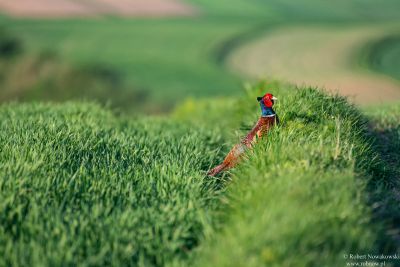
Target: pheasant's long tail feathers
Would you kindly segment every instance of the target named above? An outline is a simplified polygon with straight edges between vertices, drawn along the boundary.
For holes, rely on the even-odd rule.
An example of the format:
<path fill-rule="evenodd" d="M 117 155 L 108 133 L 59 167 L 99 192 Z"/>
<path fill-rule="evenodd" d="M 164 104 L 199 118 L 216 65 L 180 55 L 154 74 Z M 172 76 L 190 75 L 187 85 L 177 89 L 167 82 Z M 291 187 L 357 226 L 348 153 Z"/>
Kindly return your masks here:
<path fill-rule="evenodd" d="M 215 176 L 219 174 L 221 172 L 225 170 L 227 166 L 225 163 L 223 163 L 210 170 L 207 174 L 207 175 L 211 176 Z"/>

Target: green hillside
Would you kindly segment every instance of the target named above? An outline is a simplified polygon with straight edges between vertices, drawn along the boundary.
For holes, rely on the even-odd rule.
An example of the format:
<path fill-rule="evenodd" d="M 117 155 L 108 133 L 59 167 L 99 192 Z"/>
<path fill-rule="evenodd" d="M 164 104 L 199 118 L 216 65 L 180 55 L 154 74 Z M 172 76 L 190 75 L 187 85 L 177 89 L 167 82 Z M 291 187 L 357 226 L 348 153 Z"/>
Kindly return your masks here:
<path fill-rule="evenodd" d="M 99 93 L 87 93 L 89 99 L 96 99 L 104 103 L 106 96 L 110 96 L 110 102 L 123 109 L 132 110 L 122 99 L 130 99 L 135 111 L 139 110 L 147 112 L 161 112 L 172 109 L 176 104 L 188 97 L 199 97 L 233 95 L 240 93 L 242 79 L 228 69 L 222 64 L 227 55 L 232 54 L 239 45 L 264 34 L 268 30 L 285 25 L 299 26 L 311 24 L 320 25 L 333 24 L 345 28 L 356 25 L 361 26 L 372 22 L 376 24 L 400 21 L 398 11 L 400 2 L 393 0 L 379 2 L 371 0 L 337 1 L 308 0 L 296 1 L 267 0 L 232 1 L 189 0 L 189 3 L 198 8 L 200 16 L 181 18 L 147 19 L 106 17 L 95 19 L 18 19 L 0 16 L 0 25 L 16 35 L 22 42 L 29 57 L 33 57 L 44 52 L 54 54 L 63 66 L 67 65 L 80 73 L 104 71 L 118 81 L 116 93 L 110 93 L 105 89 Z M 34 88 L 35 96 L 47 97 L 39 88 L 54 88 L 50 85 L 41 83 Z M 78 92 L 82 92 L 92 90 L 90 86 L 85 89 L 79 88 Z M 59 99 L 72 99 L 59 93 Z M 104 82 L 96 76 L 97 84 Z M 70 76 L 66 75 L 62 80 L 69 80 Z M 27 65 L 24 58 L 22 65 Z M 81 95 L 74 93 L 75 98 Z M 34 98 L 28 95 L 27 100 Z"/>
<path fill-rule="evenodd" d="M 365 52 L 361 60 L 364 66 L 374 71 L 382 73 L 390 76 L 395 79 L 400 80 L 400 35 L 393 34 L 384 37 L 377 41 L 372 43 L 367 44 L 365 48 Z"/>
<path fill-rule="evenodd" d="M 248 157 L 248 161 L 242 164 L 233 172 L 226 196 L 228 214 L 223 218 L 224 228 L 213 237 L 202 244 L 200 251 L 194 259 L 196 266 L 344 266 L 349 261 L 343 256 L 356 251 L 360 254 L 375 254 L 395 252 L 398 245 L 395 241 L 398 237 L 398 227 L 395 222 L 400 217 L 395 198 L 397 183 L 399 158 L 400 124 L 393 118 L 399 116 L 398 106 L 373 117 L 387 123 L 378 123 L 379 127 L 394 127 L 388 136 L 383 137 L 386 141 L 386 152 L 377 149 L 381 142 L 373 144 L 374 136 L 368 131 L 366 118 L 358 111 L 340 98 L 332 98 L 312 90 L 307 89 L 289 94 L 279 91 L 280 101 L 277 109 L 283 124 L 272 132 L 265 141 L 258 145 Z M 391 164 L 383 160 L 380 156 L 385 157 Z M 249 108 L 245 103 L 241 102 L 244 108 Z M 252 103 L 249 97 L 246 103 Z M 389 119 L 384 118 L 390 113 Z"/>
<path fill-rule="evenodd" d="M 206 177 L 204 172 L 221 160 L 227 150 L 254 123 L 259 113 L 255 97 L 266 89 L 261 85 L 248 91 L 244 97 L 187 103 L 177 109 L 174 116 L 165 118 L 149 117 L 125 118 L 118 117 L 96 105 L 83 103 L 51 104 L 11 104 L 0 107 L 0 222 L 0 265 L 12 266 L 58 266 L 65 265 L 96 266 L 142 266 L 191 265 L 195 263 L 201 266 L 291 266 L 295 263 L 310 266 L 342 266 L 345 261 L 343 254 L 351 251 L 375 253 L 393 251 L 391 236 L 386 236 L 387 230 L 396 213 L 380 215 L 374 203 L 384 203 L 388 198 L 378 193 L 386 185 L 384 167 L 386 163 L 368 139 L 364 119 L 358 111 L 341 98 L 327 96 L 313 89 L 295 89 L 285 85 L 271 84 L 280 100 L 276 109 L 283 123 L 276 128 L 249 153 L 245 162 L 222 179 Z M 397 132 L 393 136 L 399 138 L 397 121 Z"/>

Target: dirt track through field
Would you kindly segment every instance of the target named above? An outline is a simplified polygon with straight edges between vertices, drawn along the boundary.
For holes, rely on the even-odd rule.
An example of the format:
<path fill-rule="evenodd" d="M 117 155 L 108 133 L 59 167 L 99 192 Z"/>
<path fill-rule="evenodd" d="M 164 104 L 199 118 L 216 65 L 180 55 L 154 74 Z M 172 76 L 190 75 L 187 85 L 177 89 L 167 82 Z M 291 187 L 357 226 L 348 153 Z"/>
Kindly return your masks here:
<path fill-rule="evenodd" d="M 55 18 L 62 17 L 89 17 L 105 15 L 144 17 L 188 16 L 196 14 L 196 12 L 194 8 L 177 0 L 0 0 L 0 11 L 6 14 L 17 17 Z"/>
<path fill-rule="evenodd" d="M 338 28 L 306 27 L 294 27 L 278 30 L 240 48 L 229 57 L 227 62 L 232 69 L 249 77 L 279 79 L 300 85 L 308 85 L 321 87 L 348 96 L 359 104 L 364 104 L 396 101 L 400 101 L 400 83 L 386 76 L 359 69 L 353 66 L 354 52 L 361 48 L 366 42 L 379 39 L 388 29 L 376 27 Z"/>

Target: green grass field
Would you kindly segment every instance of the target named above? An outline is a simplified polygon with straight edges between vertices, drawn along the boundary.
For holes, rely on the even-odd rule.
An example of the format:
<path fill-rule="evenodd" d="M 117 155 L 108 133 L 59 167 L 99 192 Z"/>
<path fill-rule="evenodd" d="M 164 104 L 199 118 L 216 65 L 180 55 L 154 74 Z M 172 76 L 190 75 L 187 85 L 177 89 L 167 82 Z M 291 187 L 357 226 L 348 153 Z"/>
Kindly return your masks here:
<path fill-rule="evenodd" d="M 174 116 L 169 118 L 144 117 L 120 118 L 98 106 L 84 103 L 56 105 L 44 104 L 4 105 L 0 111 L 2 131 L 0 137 L 1 178 L 0 239 L 1 265 L 21 266 L 26 265 L 45 266 L 78 265 L 85 266 L 163 266 L 167 265 L 186 266 L 196 263 L 200 266 L 288 266 L 298 263 L 303 266 L 339 266 L 345 262 L 343 254 L 348 252 L 367 253 L 384 253 L 393 252 L 394 245 L 385 231 L 398 212 L 375 216 L 376 203 L 385 202 L 384 196 L 376 200 L 380 190 L 392 184 L 384 172 L 386 161 L 371 144 L 362 114 L 340 98 L 330 97 L 311 89 L 295 90 L 287 86 L 275 84 L 277 88 L 274 93 L 281 99 L 276 109 L 283 122 L 250 152 L 246 161 L 222 180 L 206 177 L 204 172 L 222 159 L 224 152 L 237 140 L 237 136 L 226 134 L 242 127 L 241 135 L 259 115 L 255 97 L 264 89 L 254 88 L 239 99 L 206 102 L 194 108 L 188 103 L 177 109 Z M 399 140 L 398 121 L 383 119 L 379 127 L 386 129 L 390 121 L 397 130 L 392 137 Z M 231 115 L 228 120 L 221 122 L 227 111 Z M 393 146 L 391 153 L 398 158 L 398 153 Z M 190 113 L 193 121 L 187 120 Z"/>
<path fill-rule="evenodd" d="M 211 211 L 215 209 L 218 193 L 216 180 L 204 177 L 204 173 L 216 159 L 219 146 L 223 140 L 217 131 L 206 130 L 200 127 L 190 127 L 169 120 L 153 118 L 119 119 L 97 105 L 72 103 L 59 106 L 42 104 L 22 105 L 6 105 L 1 108 L 0 167 L 0 219 L 0 266 L 61 266 L 66 265 L 97 266 L 120 266 L 124 265 L 159 266 L 185 256 L 197 244 L 201 235 L 211 224 Z"/>
<path fill-rule="evenodd" d="M 231 1 L 189 0 L 201 11 L 199 16 L 190 18 L 134 19 L 110 17 L 91 19 L 18 19 L 0 16 L 0 203 L 0 266 L 250 266 L 344 266 L 362 261 L 349 261 L 343 255 L 400 253 L 399 207 L 400 147 L 400 103 L 356 107 L 340 96 L 331 96 L 306 86 L 298 88 L 283 81 L 241 86 L 245 79 L 231 70 L 226 62 L 246 44 L 268 34 L 277 27 L 285 27 L 318 25 L 344 31 L 369 25 L 397 25 L 400 20 L 397 0 L 375 1 L 269 0 Z M 206 176 L 207 171 L 221 161 L 229 150 L 253 125 L 259 116 L 259 106 L 255 99 L 268 90 L 279 98 L 275 108 L 282 122 L 249 151 L 240 165 L 216 178 Z M 346 59 L 363 68 L 399 79 L 399 43 L 395 31 L 365 42 L 364 51 L 347 54 Z M 384 266 L 398 266 L 399 262 L 387 260 Z M 289 45 L 296 47 L 299 38 Z M 260 58 L 268 54 L 260 51 Z"/>
<path fill-rule="evenodd" d="M 344 27 L 348 25 L 399 21 L 398 2 L 393 0 L 377 3 L 371 0 L 365 1 L 342 1 L 329 2 L 318 0 L 304 0 L 299 2 L 287 1 L 218 1 L 200 0 L 202 1 L 188 1 L 200 10 L 200 16 L 188 18 L 146 19 L 123 19 L 110 17 L 98 19 L 73 19 L 43 20 L 0 18 L 0 24 L 21 39 L 28 54 L 35 54 L 50 51 L 58 56 L 61 62 L 82 68 L 108 69 L 117 74 L 123 88 L 137 92 L 132 98 L 132 106 L 141 106 L 128 109 L 143 110 L 147 112 L 157 112 L 169 110 L 178 102 L 188 97 L 199 97 L 233 95 L 240 92 L 242 79 L 228 69 L 221 63 L 227 55 L 234 53 L 238 45 L 262 35 L 266 31 L 281 25 L 324 24 L 332 24 Z M 103 100 L 94 93 L 93 98 Z M 118 102 L 117 106 L 129 106 Z M 113 93 L 109 98 L 113 102 Z"/>
<path fill-rule="evenodd" d="M 237 32 L 243 31 L 253 24 L 242 21 L 235 22 L 234 20 L 222 21 L 218 19 L 204 20 L 195 18 L 184 20 L 136 20 L 106 19 L 98 21 L 75 21 L 58 21 L 49 25 L 48 21 L 13 21 L 8 28 L 22 36 L 27 49 L 32 53 L 38 53 L 42 50 L 54 51 L 64 60 L 72 64 L 83 66 L 99 65 L 114 69 L 122 78 L 126 86 L 132 90 L 146 91 L 149 95 L 148 103 L 154 101 L 161 105 L 169 107 L 178 100 L 190 96 L 201 96 L 230 94 L 239 91 L 240 85 L 239 79 L 213 63 L 211 55 L 215 46 L 222 40 Z"/>
<path fill-rule="evenodd" d="M 232 176 L 232 181 L 227 190 L 227 203 L 228 214 L 223 219 L 225 223 L 224 228 L 212 238 L 203 243 L 195 260 L 197 266 L 344 266 L 348 262 L 343 255 L 348 255 L 350 251 L 362 254 L 369 253 L 374 254 L 396 252 L 398 248 L 398 227 L 396 223 L 399 217 L 399 211 L 396 204 L 399 172 L 399 122 L 394 118 L 399 116 L 398 104 L 377 114 L 370 112 L 378 125 L 391 133 L 384 137 L 386 151 L 382 154 L 376 151 L 367 128 L 362 114 L 339 99 L 330 99 L 323 95 L 306 90 L 295 94 L 285 95 L 279 107 L 284 124 L 269 135 L 267 141 L 259 145 L 249 156 L 249 160 L 236 169 Z M 376 146 L 383 144 L 377 141 Z M 398 264 L 394 261 L 387 264 Z"/>

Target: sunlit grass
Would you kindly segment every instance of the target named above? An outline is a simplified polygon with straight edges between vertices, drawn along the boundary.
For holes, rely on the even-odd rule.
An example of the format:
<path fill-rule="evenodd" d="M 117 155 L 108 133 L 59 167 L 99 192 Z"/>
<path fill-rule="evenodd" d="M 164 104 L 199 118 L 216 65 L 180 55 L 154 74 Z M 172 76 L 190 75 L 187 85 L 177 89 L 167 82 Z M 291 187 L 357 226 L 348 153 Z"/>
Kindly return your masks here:
<path fill-rule="evenodd" d="M 162 119 L 119 119 L 97 105 L 72 103 L 59 106 L 42 104 L 22 105 L 7 105 L 0 108 L 0 226 L 0 265 L 11 266 L 55 266 L 70 265 L 91 266 L 125 266 L 129 265 L 150 266 L 162 266 L 173 259 L 182 258 L 198 243 L 199 237 L 211 226 L 211 211 L 215 209 L 218 192 L 216 188 L 217 181 L 204 177 L 204 173 L 215 159 L 221 136 L 215 131 L 191 127 Z"/>
<path fill-rule="evenodd" d="M 0 137 L 0 199 L 0 247 L 2 264 L 48 266 L 66 264 L 95 265 L 124 265 L 155 266 L 197 264 L 201 266 L 291 266 L 296 263 L 309 266 L 336 266 L 344 263 L 343 253 L 389 251 L 392 246 L 390 240 L 381 240 L 385 229 L 382 223 L 392 218 L 387 214 L 377 221 L 376 204 L 384 198 L 370 184 L 385 184 L 383 167 L 385 163 L 369 141 L 364 117 L 341 97 L 331 97 L 312 89 L 298 89 L 272 82 L 272 91 L 280 100 L 275 109 L 283 122 L 259 142 L 236 169 L 223 175 L 222 180 L 204 176 L 207 170 L 222 159 L 224 153 L 254 123 L 259 113 L 255 96 L 266 90 L 264 85 L 251 89 L 241 99 L 223 100 L 200 104 L 194 109 L 189 102 L 177 110 L 173 118 L 146 118 L 126 119 L 117 117 L 97 105 L 72 103 L 61 105 L 40 104 L 6 105 L 0 108 L 0 123 L 2 130 Z"/>
<path fill-rule="evenodd" d="M 248 159 L 232 172 L 232 176 L 227 184 L 226 214 L 220 218 L 224 226 L 220 232 L 202 242 L 198 253 L 192 260 L 199 266 L 344 266 L 348 260 L 343 256 L 352 253 L 379 253 L 393 251 L 393 240 L 386 235 L 389 228 L 384 227 L 396 213 L 377 218 L 375 207 L 386 200 L 384 194 L 376 198 L 378 190 L 383 188 L 387 178 L 384 171 L 385 164 L 378 152 L 374 148 L 365 119 L 362 114 L 340 97 L 329 97 L 314 90 L 297 90 L 274 90 L 273 92 L 280 100 L 276 108 L 283 124 L 276 128 L 248 154 Z M 239 106 L 244 110 L 250 110 L 250 104 L 257 94 L 252 91 L 246 101 L 241 101 Z"/>

